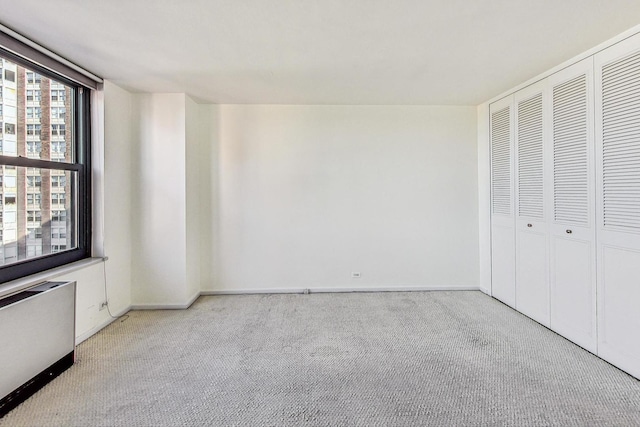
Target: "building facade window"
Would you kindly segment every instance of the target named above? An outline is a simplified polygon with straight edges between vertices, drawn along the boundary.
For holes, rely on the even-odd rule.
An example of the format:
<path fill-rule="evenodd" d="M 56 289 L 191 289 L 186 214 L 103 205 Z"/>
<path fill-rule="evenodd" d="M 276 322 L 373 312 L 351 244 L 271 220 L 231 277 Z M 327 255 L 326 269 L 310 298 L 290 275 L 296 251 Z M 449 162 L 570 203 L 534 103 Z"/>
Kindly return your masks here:
<path fill-rule="evenodd" d="M 29 119 L 40 119 L 41 117 L 41 108 L 39 107 L 27 107 L 26 110 L 26 117 Z"/>
<path fill-rule="evenodd" d="M 40 102 L 41 98 L 41 91 L 36 89 L 37 90 L 27 90 L 26 93 L 26 100 L 29 102 Z"/>
<path fill-rule="evenodd" d="M 38 136 L 38 138 L 41 134 L 41 125 L 39 124 L 27 124 L 26 127 L 26 132 L 27 136 Z"/>
<path fill-rule="evenodd" d="M 37 210 L 31 210 L 27 211 L 27 221 L 30 222 L 40 222 L 41 220 L 41 211 Z"/>
<path fill-rule="evenodd" d="M 15 72 L 11 70 L 5 69 L 4 72 L 4 79 L 11 82 L 15 82 Z"/>
<path fill-rule="evenodd" d="M 42 183 L 42 177 L 40 176 L 28 176 L 27 179 L 27 186 L 30 187 L 41 187 Z"/>
<path fill-rule="evenodd" d="M 65 187 L 66 183 L 66 177 L 64 176 L 52 176 L 51 179 L 51 186 L 55 188 L 55 187 L 59 187 L 61 188 Z"/>
<path fill-rule="evenodd" d="M 62 137 L 66 136 L 66 129 L 65 124 L 52 124 L 51 127 L 51 136 Z"/>
<path fill-rule="evenodd" d="M 27 84 L 39 84 L 41 83 L 41 79 L 42 77 L 37 73 L 30 71 L 26 71 L 26 76 Z"/>
<path fill-rule="evenodd" d="M 66 108 L 62 107 L 52 107 L 51 110 L 51 118 L 54 119 L 65 119 L 66 113 Z"/>
<path fill-rule="evenodd" d="M 66 91 L 64 90 L 57 90 L 53 89 L 55 90 L 51 90 L 51 101 L 56 102 L 64 102 L 66 98 Z"/>

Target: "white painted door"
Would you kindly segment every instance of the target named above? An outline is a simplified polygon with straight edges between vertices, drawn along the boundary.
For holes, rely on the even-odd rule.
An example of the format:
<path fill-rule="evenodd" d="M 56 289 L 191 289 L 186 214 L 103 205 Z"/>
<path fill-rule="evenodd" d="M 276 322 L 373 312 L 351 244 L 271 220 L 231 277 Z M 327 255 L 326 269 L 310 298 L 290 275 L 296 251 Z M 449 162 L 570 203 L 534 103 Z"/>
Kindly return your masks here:
<path fill-rule="evenodd" d="M 593 58 L 588 58 L 549 77 L 551 126 L 548 135 L 551 147 L 547 161 L 551 177 L 549 212 L 550 220 L 550 293 L 551 314 L 550 325 L 552 329 L 583 347 L 595 353 L 597 349 L 596 326 L 596 276 L 594 160 L 593 115 Z"/>
<path fill-rule="evenodd" d="M 515 227 L 514 204 L 514 164 L 513 153 L 514 149 L 513 126 L 513 96 L 509 96 L 490 105 L 491 178 L 491 210 L 492 276 L 492 296 L 515 308 Z"/>
<path fill-rule="evenodd" d="M 597 214 L 598 298 L 598 355 L 640 378 L 640 36 L 634 36 L 595 55 L 596 140 Z"/>
<path fill-rule="evenodd" d="M 547 198 L 545 188 L 545 154 L 544 131 L 547 126 L 547 119 L 544 109 L 544 102 L 547 96 L 545 79 L 518 92 L 514 96 L 515 177 L 516 249 L 516 309 L 544 325 L 549 326 L 548 226 L 545 211 L 545 202 Z"/>

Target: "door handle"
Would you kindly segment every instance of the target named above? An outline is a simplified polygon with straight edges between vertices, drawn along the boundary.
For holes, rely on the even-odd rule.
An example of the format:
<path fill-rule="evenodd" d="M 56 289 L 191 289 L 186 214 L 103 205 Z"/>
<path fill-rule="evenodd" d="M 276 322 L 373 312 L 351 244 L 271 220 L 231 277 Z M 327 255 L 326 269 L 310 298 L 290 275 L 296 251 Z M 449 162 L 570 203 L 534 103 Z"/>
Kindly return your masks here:
<path fill-rule="evenodd" d="M 528 227 L 530 228 L 534 226 L 530 223 L 528 223 L 527 226 Z"/>
<path fill-rule="evenodd" d="M 567 229 L 566 232 L 568 234 L 572 234 L 572 230 L 571 229 Z"/>

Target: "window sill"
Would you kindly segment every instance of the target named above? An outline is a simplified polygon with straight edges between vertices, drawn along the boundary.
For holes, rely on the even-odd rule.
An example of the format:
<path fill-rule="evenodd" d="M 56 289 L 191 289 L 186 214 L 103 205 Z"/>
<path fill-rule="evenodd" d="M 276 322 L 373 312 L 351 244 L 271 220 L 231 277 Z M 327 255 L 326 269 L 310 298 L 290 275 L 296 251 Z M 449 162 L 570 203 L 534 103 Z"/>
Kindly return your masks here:
<path fill-rule="evenodd" d="M 104 261 L 104 258 L 98 257 L 93 257 L 80 260 L 38 273 L 10 281 L 0 285 L 0 298 L 19 292 L 25 289 L 46 281 L 53 279 L 56 277 L 76 271 Z"/>

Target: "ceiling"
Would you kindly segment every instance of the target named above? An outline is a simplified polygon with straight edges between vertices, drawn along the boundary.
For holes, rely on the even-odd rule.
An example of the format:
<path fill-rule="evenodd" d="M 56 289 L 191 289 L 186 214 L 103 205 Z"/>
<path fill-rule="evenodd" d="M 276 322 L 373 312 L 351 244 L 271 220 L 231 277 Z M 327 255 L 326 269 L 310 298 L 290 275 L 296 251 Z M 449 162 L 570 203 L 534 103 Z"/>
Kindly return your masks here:
<path fill-rule="evenodd" d="M 385 104 L 476 105 L 640 23 L 640 0 L 229 0 L 0 0 L 0 22 L 77 64 L 129 90 L 143 92 L 186 92 L 200 102 L 219 103 L 309 104 Z"/>

